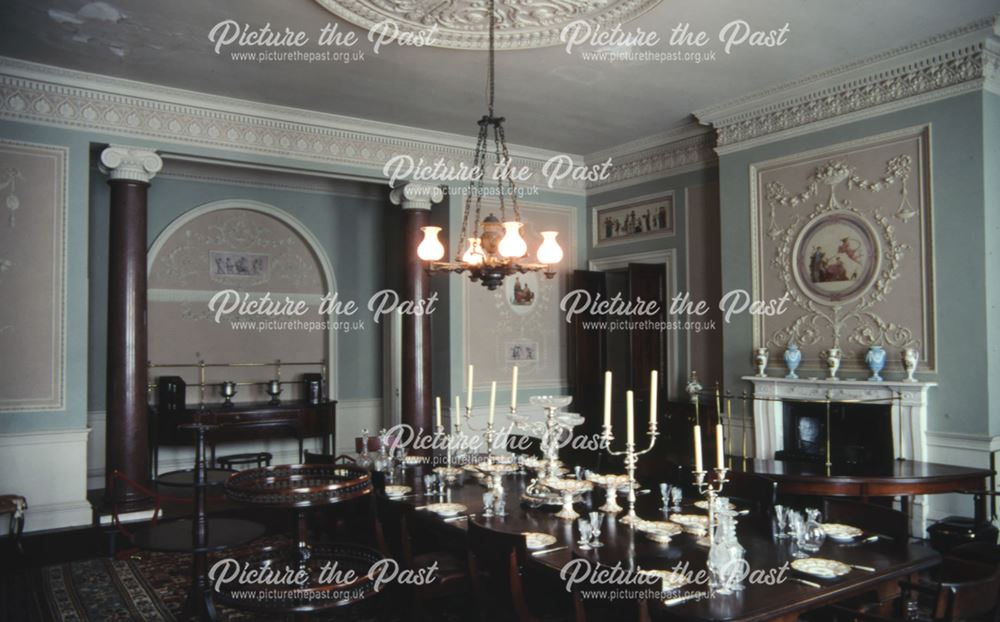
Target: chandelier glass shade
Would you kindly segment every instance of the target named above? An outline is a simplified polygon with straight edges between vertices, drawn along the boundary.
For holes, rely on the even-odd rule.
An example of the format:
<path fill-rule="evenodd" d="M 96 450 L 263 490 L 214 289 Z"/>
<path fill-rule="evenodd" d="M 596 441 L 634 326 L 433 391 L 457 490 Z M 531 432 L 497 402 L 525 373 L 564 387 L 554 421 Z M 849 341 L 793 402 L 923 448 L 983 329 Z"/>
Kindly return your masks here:
<path fill-rule="evenodd" d="M 557 231 L 541 232 L 543 240 L 538 249 L 535 262 L 526 261 L 529 248 L 523 236 L 523 225 L 517 200 L 517 190 L 511 174 L 511 161 L 503 128 L 504 118 L 495 115 L 495 52 L 494 39 L 496 24 L 495 0 L 489 0 L 489 40 L 487 113 L 478 122 L 478 139 L 474 154 L 473 172 L 465 199 L 462 225 L 453 261 L 442 261 L 444 248 L 438 237 L 441 227 L 423 227 L 424 237 L 417 250 L 419 258 L 427 263 L 430 271 L 466 272 L 472 281 L 478 281 L 492 291 L 500 286 L 504 278 L 516 273 L 541 272 L 549 279 L 555 276 L 553 265 L 562 260 L 563 252 L 556 239 Z M 499 218 L 492 213 L 481 219 L 483 196 L 496 196 L 499 200 Z M 494 181 L 496 186 L 487 188 L 487 178 L 491 186 Z M 487 162 L 492 164 L 491 171 L 487 171 Z"/>

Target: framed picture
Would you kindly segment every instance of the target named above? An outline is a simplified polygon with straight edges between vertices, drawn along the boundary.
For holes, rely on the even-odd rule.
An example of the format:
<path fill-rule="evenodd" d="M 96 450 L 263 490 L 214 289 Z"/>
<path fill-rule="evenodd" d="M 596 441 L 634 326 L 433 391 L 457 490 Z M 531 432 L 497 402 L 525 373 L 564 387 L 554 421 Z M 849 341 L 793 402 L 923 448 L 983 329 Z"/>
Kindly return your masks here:
<path fill-rule="evenodd" d="M 674 205 L 674 193 L 670 192 L 645 196 L 593 208 L 593 245 L 597 247 L 671 236 L 675 230 Z"/>
<path fill-rule="evenodd" d="M 269 255 L 241 252 L 219 251 L 209 251 L 209 269 L 211 277 L 241 277 L 251 279 L 259 279 L 267 275 L 269 267 Z"/>
<path fill-rule="evenodd" d="M 504 282 L 504 295 L 506 302 L 511 310 L 518 315 L 525 315 L 530 313 L 535 309 L 539 290 L 539 281 L 537 273 L 518 274 L 506 278 Z"/>
<path fill-rule="evenodd" d="M 793 250 L 794 263 L 793 274 L 803 293 L 817 302 L 827 305 L 841 304 L 852 301 L 863 295 L 871 287 L 879 272 L 881 254 L 877 234 L 863 217 L 853 212 L 845 211 L 834 211 L 819 216 L 805 226 L 798 235 Z"/>
<path fill-rule="evenodd" d="M 539 353 L 538 342 L 525 340 L 518 340 L 505 343 L 504 359 L 506 363 L 514 363 L 537 362 L 539 359 Z"/>

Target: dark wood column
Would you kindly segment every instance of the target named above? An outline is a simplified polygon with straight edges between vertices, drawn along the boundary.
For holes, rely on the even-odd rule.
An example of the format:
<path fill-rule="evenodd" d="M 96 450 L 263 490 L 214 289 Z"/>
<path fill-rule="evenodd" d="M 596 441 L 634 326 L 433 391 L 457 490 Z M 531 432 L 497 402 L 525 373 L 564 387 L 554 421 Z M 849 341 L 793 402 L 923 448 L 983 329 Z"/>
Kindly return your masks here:
<path fill-rule="evenodd" d="M 402 343 L 401 400 L 402 422 L 416 429 L 422 428 L 428 433 L 433 433 L 432 405 L 430 319 L 429 315 L 403 315 L 402 320 Z M 400 295 L 403 300 L 414 301 L 425 299 L 430 295 L 430 280 L 423 263 L 417 256 L 417 247 L 424 236 L 420 228 L 429 224 L 431 204 L 442 200 L 443 194 L 439 187 L 428 185 L 411 183 L 394 189 L 390 196 L 393 203 L 402 206 L 404 213 L 404 237 L 405 241 L 403 262 L 404 282 Z"/>
<path fill-rule="evenodd" d="M 149 486 L 150 460 L 147 402 L 147 226 L 147 192 L 150 179 L 163 166 L 160 157 L 150 151 L 111 146 L 101 153 L 101 168 L 109 176 L 110 196 L 110 229 L 109 244 L 106 425 L 106 504 L 113 504 L 121 511 L 140 509 L 149 505 L 149 500 L 120 481 L 112 484 L 112 475 L 115 471 L 144 486 Z"/>

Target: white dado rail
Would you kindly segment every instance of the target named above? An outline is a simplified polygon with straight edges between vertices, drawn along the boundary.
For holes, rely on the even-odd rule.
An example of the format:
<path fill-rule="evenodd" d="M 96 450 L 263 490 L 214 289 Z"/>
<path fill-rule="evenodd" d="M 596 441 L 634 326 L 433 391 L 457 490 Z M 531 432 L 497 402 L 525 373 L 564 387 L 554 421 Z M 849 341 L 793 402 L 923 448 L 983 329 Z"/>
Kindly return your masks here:
<path fill-rule="evenodd" d="M 933 382 L 916 382 L 894 381 L 872 382 L 866 380 L 794 379 L 775 377 L 744 376 L 743 380 L 753 383 L 755 397 L 764 399 L 754 400 L 754 423 L 756 458 L 761 459 L 773 459 L 776 451 L 784 448 L 783 401 L 821 401 L 829 398 L 833 402 L 859 400 L 867 402 L 884 399 L 886 404 L 891 404 L 891 419 L 894 457 L 925 462 L 927 455 L 926 439 L 927 399 L 928 389 L 938 385 Z"/>

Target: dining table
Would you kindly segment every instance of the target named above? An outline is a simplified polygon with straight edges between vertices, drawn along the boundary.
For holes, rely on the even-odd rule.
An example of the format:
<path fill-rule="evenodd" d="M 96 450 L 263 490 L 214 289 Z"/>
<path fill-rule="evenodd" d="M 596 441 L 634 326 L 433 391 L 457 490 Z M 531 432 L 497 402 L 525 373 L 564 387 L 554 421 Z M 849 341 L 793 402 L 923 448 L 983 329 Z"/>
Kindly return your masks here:
<path fill-rule="evenodd" d="M 913 541 L 901 542 L 865 531 L 865 537 L 850 543 L 837 543 L 828 538 L 814 557 L 840 561 L 852 567 L 848 575 L 829 580 L 803 574 L 784 565 L 793 562 L 794 546 L 786 539 L 774 538 L 771 520 L 746 514 L 739 518 L 737 533 L 751 571 L 761 571 L 760 576 L 782 577 L 781 581 L 744 582 L 743 589 L 730 594 L 710 594 L 705 582 L 685 586 L 685 598 L 648 600 L 651 616 L 657 620 L 719 620 L 747 622 L 769 620 L 795 620 L 803 613 L 864 593 L 891 595 L 898 591 L 898 581 L 939 564 L 941 556 L 927 545 Z M 557 542 L 527 556 L 526 571 L 548 575 L 550 589 L 566 589 L 558 574 L 574 559 L 582 558 L 605 567 L 618 566 L 627 571 L 680 569 L 695 575 L 706 568 L 708 548 L 690 533 L 677 534 L 666 544 L 654 542 L 637 529 L 618 520 L 624 513 L 606 514 L 601 526 L 602 547 L 586 550 L 576 545 L 579 535 L 574 521 L 555 517 L 556 507 L 537 507 L 522 501 L 522 495 L 534 474 L 516 472 L 502 477 L 507 516 L 484 517 L 483 493 L 488 491 L 482 478 L 467 470 L 441 492 L 440 486 L 424 489 L 424 476 L 432 472 L 431 465 L 414 465 L 394 470 L 385 481 L 389 484 L 407 486 L 411 490 L 404 496 L 388 499 L 414 510 L 414 527 L 453 543 L 462 541 L 470 520 L 491 529 L 512 533 L 539 532 L 553 535 Z M 641 519 L 663 521 L 671 514 L 661 509 L 660 494 L 640 489 L 635 507 Z M 581 515 L 598 508 L 604 501 L 604 491 L 596 488 L 573 506 Z M 444 501 L 461 504 L 467 509 L 457 516 L 443 517 L 425 509 L 428 505 Z M 690 499 L 682 506 L 682 513 L 704 512 Z"/>

